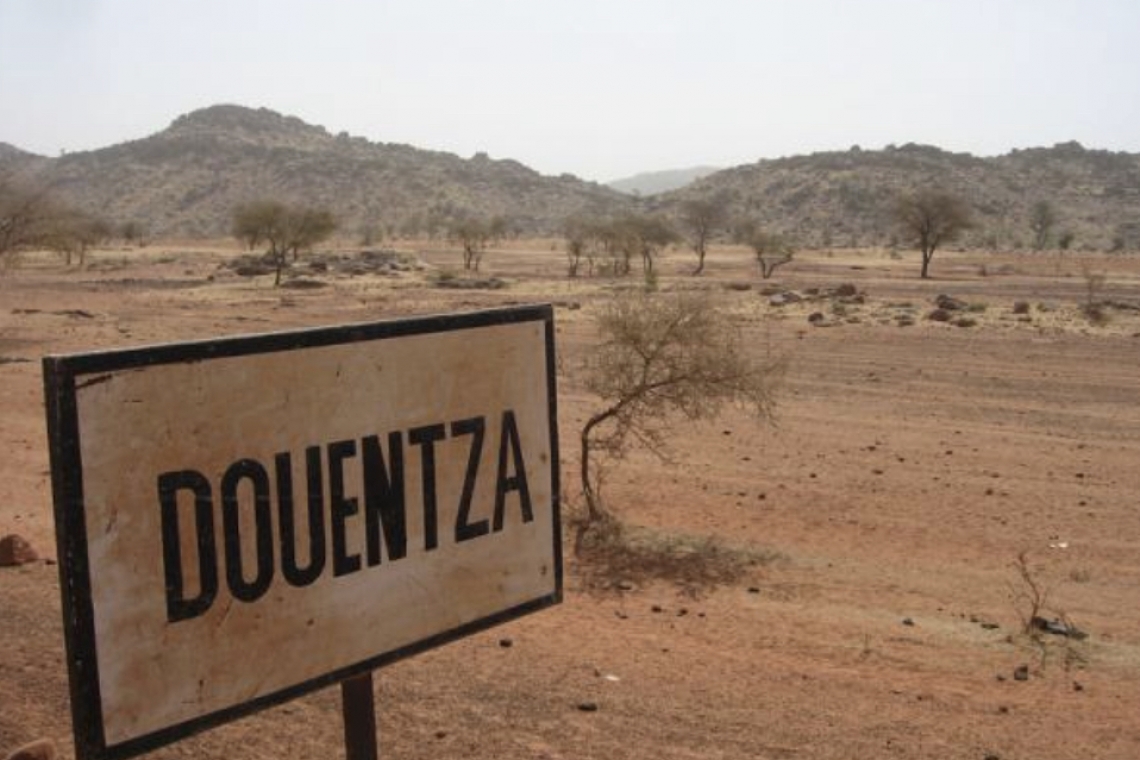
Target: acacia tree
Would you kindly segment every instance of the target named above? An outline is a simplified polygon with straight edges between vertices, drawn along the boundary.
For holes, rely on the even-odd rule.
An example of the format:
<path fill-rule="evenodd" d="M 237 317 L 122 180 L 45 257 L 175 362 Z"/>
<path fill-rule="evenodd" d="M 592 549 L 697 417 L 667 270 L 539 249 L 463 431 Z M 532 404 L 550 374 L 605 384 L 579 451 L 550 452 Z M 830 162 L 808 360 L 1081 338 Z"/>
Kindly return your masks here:
<path fill-rule="evenodd" d="M 109 225 L 97 217 L 76 210 L 57 201 L 45 189 L 28 187 L 6 176 L 0 176 L 0 265 L 10 263 L 13 254 L 30 249 L 44 249 L 56 251 L 65 256 L 66 265 L 70 265 L 74 256 L 78 255 L 80 264 L 84 262 L 86 251 L 91 247 L 105 241 L 111 234 Z"/>
<path fill-rule="evenodd" d="M 688 241 L 698 258 L 698 265 L 692 274 L 696 276 L 701 274 L 704 270 L 708 244 L 715 235 L 726 223 L 728 216 L 727 200 L 722 194 L 707 198 L 695 198 L 684 202 L 681 207 L 680 220 Z"/>
<path fill-rule="evenodd" d="M 922 253 L 921 278 L 926 279 L 929 275 L 929 265 L 938 247 L 955 239 L 972 224 L 970 210 L 967 204 L 957 196 L 940 190 L 924 189 L 899 197 L 895 207 L 895 218 L 902 235 L 909 239 Z"/>
<path fill-rule="evenodd" d="M 1032 206 L 1030 213 L 1030 228 L 1033 234 L 1033 246 L 1035 251 L 1042 251 L 1047 247 L 1052 231 L 1057 221 L 1057 217 L 1052 205 L 1046 200 L 1040 200 Z"/>
<path fill-rule="evenodd" d="M 267 246 L 266 254 L 275 267 L 275 287 L 280 285 L 282 272 L 287 265 L 289 254 L 295 261 L 301 249 L 308 249 L 330 237 L 337 227 L 332 212 L 322 209 L 286 205 L 278 201 L 262 200 L 239 205 L 233 213 L 232 234 L 251 250 L 262 245 Z"/>
<path fill-rule="evenodd" d="M 55 251 L 64 256 L 66 266 L 70 266 L 76 256 L 81 267 L 85 263 L 87 251 L 91 248 L 104 243 L 112 237 L 112 227 L 104 220 L 82 212 L 65 210 L 58 212 L 46 227 L 42 242 L 44 247 Z"/>
<path fill-rule="evenodd" d="M 568 268 L 568 276 L 574 278 L 579 275 L 583 257 L 587 260 L 589 276 L 593 274 L 593 248 L 598 237 L 597 230 L 597 224 L 594 220 L 580 216 L 572 216 L 564 222 L 563 231 Z"/>
<path fill-rule="evenodd" d="M 449 226 L 448 238 L 462 246 L 464 269 L 478 271 L 482 258 L 487 248 L 504 234 L 507 222 L 501 217 L 494 217 L 488 220 L 479 217 L 469 216 L 452 221 Z"/>
<path fill-rule="evenodd" d="M 630 213 L 614 221 L 612 234 L 622 255 L 621 274 L 629 274 L 633 257 L 641 258 L 643 271 L 647 275 L 652 274 L 655 261 L 662 249 L 677 240 L 677 234 L 664 218 L 659 216 Z"/>
<path fill-rule="evenodd" d="M 59 212 L 59 207 L 50 199 L 45 191 L 28 188 L 10 177 L 0 174 L 0 264 L 9 264 L 13 255 L 25 250 L 43 246 L 51 229 L 52 223 Z"/>
<path fill-rule="evenodd" d="M 580 430 L 580 481 L 587 508 L 587 527 L 609 516 L 602 502 L 597 470 L 592 457 L 594 453 L 615 461 L 622 458 L 637 444 L 658 455 L 664 455 L 673 412 L 692 421 L 713 416 L 726 402 L 742 403 L 763 418 L 770 417 L 774 409 L 773 391 L 781 369 L 779 361 L 758 361 L 744 347 L 739 328 L 707 294 L 686 293 L 665 295 L 621 294 L 605 305 L 596 319 L 601 340 L 587 366 L 587 388 L 603 401 L 602 408 L 591 415 Z"/>
<path fill-rule="evenodd" d="M 736 224 L 733 235 L 736 242 L 748 246 L 753 252 L 763 279 L 769 279 L 777 268 L 793 260 L 794 256 L 794 247 L 783 235 L 765 230 L 758 222 L 745 218 Z"/>

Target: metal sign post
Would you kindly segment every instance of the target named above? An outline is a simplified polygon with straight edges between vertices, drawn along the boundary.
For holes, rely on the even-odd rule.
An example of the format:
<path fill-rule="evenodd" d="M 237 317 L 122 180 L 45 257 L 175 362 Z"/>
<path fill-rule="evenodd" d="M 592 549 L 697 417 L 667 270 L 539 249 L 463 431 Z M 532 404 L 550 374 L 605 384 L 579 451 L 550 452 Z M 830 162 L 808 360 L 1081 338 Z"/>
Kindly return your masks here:
<path fill-rule="evenodd" d="M 377 730 L 372 672 L 348 678 L 341 683 L 342 703 L 346 752 L 346 760 L 378 760 Z"/>

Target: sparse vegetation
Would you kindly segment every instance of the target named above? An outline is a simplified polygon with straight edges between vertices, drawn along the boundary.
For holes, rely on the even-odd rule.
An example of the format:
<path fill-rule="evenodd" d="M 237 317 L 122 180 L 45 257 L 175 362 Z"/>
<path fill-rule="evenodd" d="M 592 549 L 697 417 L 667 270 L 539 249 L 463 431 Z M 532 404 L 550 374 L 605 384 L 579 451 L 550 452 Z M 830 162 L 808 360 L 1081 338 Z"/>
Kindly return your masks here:
<path fill-rule="evenodd" d="M 922 255 L 921 278 L 929 278 L 929 267 L 936 250 L 941 246 L 954 240 L 971 225 L 971 216 L 969 208 L 958 196 L 939 190 L 922 190 L 899 197 L 896 204 L 895 217 L 901 233 L 919 249 Z"/>
<path fill-rule="evenodd" d="M 465 216 L 452 221 L 448 229 L 448 238 L 462 247 L 464 269 L 477 272 L 487 248 L 502 236 L 506 228 L 506 221 L 501 217 L 486 219 L 474 216 Z"/>
<path fill-rule="evenodd" d="M 708 246 L 714 236 L 725 224 L 728 218 L 728 204 L 726 196 L 722 193 L 711 197 L 695 198 L 684 201 L 681 205 L 680 219 L 690 245 L 698 258 L 698 264 L 692 275 L 700 275 L 704 270 Z"/>
<path fill-rule="evenodd" d="M 1033 205 L 1030 215 L 1030 228 L 1033 235 L 1033 248 L 1037 251 L 1045 250 L 1048 246 L 1053 229 L 1057 222 L 1057 216 L 1051 203 L 1046 200 L 1040 200 Z M 1061 248 L 1068 248 L 1067 244 Z"/>
<path fill-rule="evenodd" d="M 774 410 L 774 388 L 779 375 L 780 363 L 752 358 L 744 347 L 738 328 L 706 294 L 651 295 L 639 293 L 618 295 L 603 307 L 597 321 L 601 340 L 588 365 L 587 388 L 605 403 L 586 420 L 580 432 L 580 483 L 587 508 L 587 525 L 602 521 L 607 515 L 592 457 L 596 453 L 605 460 L 621 460 L 635 444 L 659 455 L 665 455 L 671 413 L 677 413 L 690 420 L 708 418 L 729 402 L 743 403 L 761 418 L 768 418 Z"/>
<path fill-rule="evenodd" d="M 266 255 L 274 266 L 275 272 L 274 286 L 280 286 L 283 269 L 288 266 L 289 255 L 295 262 L 301 249 L 309 249 L 330 237 L 337 227 L 332 213 L 328 210 L 297 206 L 290 206 L 277 201 L 263 200 L 240 205 L 233 211 L 232 234 L 251 250 L 263 245 L 267 246 Z"/>
<path fill-rule="evenodd" d="M 777 268 L 792 261 L 794 257 L 794 247 L 783 235 L 767 231 L 754 221 L 747 219 L 737 223 L 734 230 L 734 238 L 737 242 L 747 246 L 752 250 L 763 279 L 769 279 Z"/>

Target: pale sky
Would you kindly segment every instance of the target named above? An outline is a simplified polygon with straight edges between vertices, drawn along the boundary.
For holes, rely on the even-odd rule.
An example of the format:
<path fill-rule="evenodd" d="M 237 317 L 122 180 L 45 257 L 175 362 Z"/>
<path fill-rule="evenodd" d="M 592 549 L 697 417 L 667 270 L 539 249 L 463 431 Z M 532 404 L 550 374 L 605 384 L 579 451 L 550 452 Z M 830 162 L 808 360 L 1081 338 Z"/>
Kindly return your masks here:
<path fill-rule="evenodd" d="M 221 102 L 269 108 L 339 132 L 469 156 L 478 151 L 518 160 L 547 175 L 569 172 L 589 180 L 607 181 L 639 172 L 702 165 L 730 166 L 798 153 L 918 142 L 986 156 L 1074 139 L 1092 148 L 1140 152 L 1140 0 L 240 0 L 0 0 L 0 140 L 43 155 L 103 147 L 159 132 L 180 114 Z"/>

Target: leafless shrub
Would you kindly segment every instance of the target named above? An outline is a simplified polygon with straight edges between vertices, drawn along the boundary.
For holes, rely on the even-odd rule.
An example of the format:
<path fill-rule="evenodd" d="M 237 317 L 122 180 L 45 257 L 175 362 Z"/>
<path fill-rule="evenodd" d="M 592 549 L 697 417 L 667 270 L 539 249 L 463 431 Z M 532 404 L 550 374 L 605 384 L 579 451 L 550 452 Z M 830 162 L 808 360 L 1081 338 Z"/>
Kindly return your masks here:
<path fill-rule="evenodd" d="M 622 460 L 632 447 L 641 446 L 663 458 L 674 412 L 690 420 L 712 417 L 726 403 L 739 403 L 763 418 L 769 418 L 774 410 L 773 391 L 782 368 L 780 360 L 754 358 L 745 347 L 739 328 L 706 293 L 656 294 L 637 292 L 617 294 L 602 310 L 597 319 L 601 340 L 587 366 L 587 388 L 601 399 L 605 406 L 589 417 L 580 432 L 581 459 L 580 479 L 587 510 L 587 523 L 600 522 L 607 513 L 601 499 L 592 454 L 609 461 Z"/>

